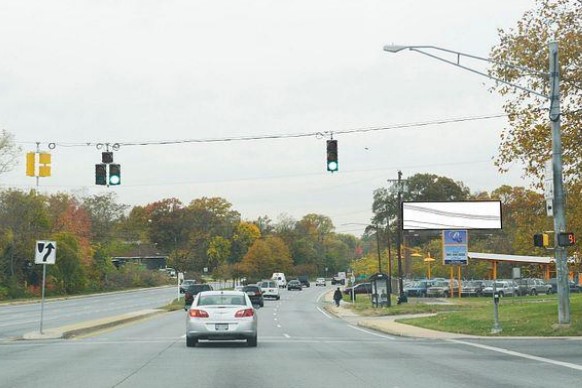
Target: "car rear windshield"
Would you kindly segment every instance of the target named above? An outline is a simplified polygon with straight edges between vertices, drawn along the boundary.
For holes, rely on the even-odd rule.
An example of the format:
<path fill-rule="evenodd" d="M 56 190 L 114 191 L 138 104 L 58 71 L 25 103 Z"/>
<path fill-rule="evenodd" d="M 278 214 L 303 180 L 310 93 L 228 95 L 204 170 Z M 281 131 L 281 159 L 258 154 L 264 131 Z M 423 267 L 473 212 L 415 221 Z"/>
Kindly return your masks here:
<path fill-rule="evenodd" d="M 210 290 L 210 287 L 206 284 L 197 284 L 193 285 L 189 285 L 187 288 L 187 292 L 191 293 L 192 294 L 196 294 L 202 291 L 206 291 Z"/>
<path fill-rule="evenodd" d="M 260 285 L 261 287 L 266 288 L 275 288 L 278 286 L 273 282 L 262 282 Z"/>
<path fill-rule="evenodd" d="M 198 306 L 213 306 L 236 305 L 246 305 L 246 301 L 243 295 L 206 295 L 202 294 L 198 301 Z"/>
<path fill-rule="evenodd" d="M 245 292 L 251 291 L 256 292 L 260 290 L 258 286 L 246 286 L 241 290 Z"/>

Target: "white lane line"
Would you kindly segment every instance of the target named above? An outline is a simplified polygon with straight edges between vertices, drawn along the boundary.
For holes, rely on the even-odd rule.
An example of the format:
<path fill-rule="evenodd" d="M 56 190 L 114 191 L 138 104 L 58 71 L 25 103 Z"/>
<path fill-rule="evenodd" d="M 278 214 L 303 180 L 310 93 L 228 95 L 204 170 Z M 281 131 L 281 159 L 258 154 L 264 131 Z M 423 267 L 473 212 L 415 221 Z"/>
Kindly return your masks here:
<path fill-rule="evenodd" d="M 347 326 L 355 330 L 356 330 L 372 335 L 386 339 L 393 340 L 395 340 L 395 338 L 391 336 L 381 334 L 370 331 L 357 327 L 355 326 L 349 325 Z"/>
<path fill-rule="evenodd" d="M 283 335 L 287 338 L 291 338 L 292 337 L 288 334 L 284 333 Z"/>
<path fill-rule="evenodd" d="M 480 344 L 463 341 L 459 340 L 449 339 L 445 341 L 447 341 L 488 350 L 527 359 L 551 364 L 568 368 L 582 371 L 582 365 L 559 361 L 537 356 L 522 353 L 513 351 L 506 349 Z"/>
<path fill-rule="evenodd" d="M 276 325 L 278 326 L 276 327 L 281 328 L 281 325 L 279 324 Z"/>
<path fill-rule="evenodd" d="M 329 319 L 332 319 L 332 317 L 319 307 L 317 307 L 317 310 Z"/>

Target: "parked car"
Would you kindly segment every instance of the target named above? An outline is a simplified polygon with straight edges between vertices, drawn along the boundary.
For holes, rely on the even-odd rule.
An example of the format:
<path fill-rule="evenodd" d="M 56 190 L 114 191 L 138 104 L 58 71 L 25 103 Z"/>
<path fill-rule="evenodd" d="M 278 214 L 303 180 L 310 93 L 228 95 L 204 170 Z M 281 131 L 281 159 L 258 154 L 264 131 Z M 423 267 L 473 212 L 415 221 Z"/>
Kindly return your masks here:
<path fill-rule="evenodd" d="M 533 278 L 525 278 L 516 280 L 517 286 L 517 295 L 527 295 L 548 294 L 552 294 L 552 285 L 547 283 L 541 279 Z"/>
<path fill-rule="evenodd" d="M 351 295 L 352 294 L 352 290 L 353 288 L 354 294 L 372 294 L 372 284 L 370 283 L 361 283 L 353 286 L 344 288 L 343 293 L 347 295 Z"/>
<path fill-rule="evenodd" d="M 260 307 L 264 307 L 264 302 L 263 293 L 260 287 L 256 285 L 247 285 L 242 288 L 242 292 L 246 293 L 253 304 L 254 305 L 259 305 Z"/>
<path fill-rule="evenodd" d="M 451 280 L 441 280 L 437 281 L 431 286 L 427 290 L 427 297 L 451 297 L 451 290 L 453 295 L 457 295 L 459 291 L 459 285 L 456 279 L 453 282 L 451 288 Z"/>
<path fill-rule="evenodd" d="M 280 294 L 279 287 L 277 282 L 273 280 L 264 280 L 256 284 L 261 288 L 261 290 L 264 298 L 273 298 L 277 300 L 281 299 L 280 298 Z"/>
<path fill-rule="evenodd" d="M 198 294 L 189 309 L 186 318 L 186 346 L 195 347 L 199 340 L 238 340 L 245 339 L 249 347 L 257 347 L 257 315 L 248 294 L 238 291 L 205 291 Z"/>
<path fill-rule="evenodd" d="M 317 278 L 315 283 L 316 287 L 319 286 L 324 286 L 324 287 L 326 286 L 326 282 L 325 278 Z"/>
<path fill-rule="evenodd" d="M 310 283 L 307 276 L 301 275 L 303 276 L 298 276 L 298 280 L 299 280 L 303 287 L 307 287 L 308 288 L 310 287 Z"/>
<path fill-rule="evenodd" d="M 500 297 L 509 296 L 513 296 L 517 294 L 517 284 L 512 280 L 498 280 L 493 282 L 489 285 L 483 289 L 482 294 L 483 296 L 487 296 L 491 297 L 493 294 L 493 286 L 495 286 L 495 290 L 499 295 Z"/>
<path fill-rule="evenodd" d="M 196 280 L 192 279 L 186 279 L 188 280 L 183 280 L 179 288 L 180 293 L 185 293 L 186 289 L 189 285 L 196 284 Z"/>
<path fill-rule="evenodd" d="M 186 311 L 193 302 L 195 296 L 199 293 L 203 291 L 210 291 L 214 289 L 209 285 L 207 284 L 191 284 L 185 289 L 184 298 L 185 302 L 185 306 L 184 308 Z"/>
<path fill-rule="evenodd" d="M 406 296 L 415 297 L 426 297 L 428 288 L 434 284 L 435 280 L 433 279 L 422 279 L 424 280 L 414 281 L 403 287 L 403 289 Z"/>
<path fill-rule="evenodd" d="M 463 281 L 462 283 L 461 292 L 461 296 L 481 296 L 483 290 L 485 286 L 486 282 L 482 280 L 472 280 L 468 281 Z"/>
<path fill-rule="evenodd" d="M 569 280 L 568 282 L 569 286 L 569 289 L 570 293 L 575 293 L 582 292 L 582 286 L 579 285 L 574 282 Z M 557 293 L 557 279 L 555 278 L 551 278 L 553 279 L 549 279 L 548 284 L 550 284 L 552 288 L 552 293 Z"/>
<path fill-rule="evenodd" d="M 287 284 L 287 290 L 297 290 L 301 291 L 303 287 L 300 281 L 296 279 L 292 280 L 290 280 Z"/>

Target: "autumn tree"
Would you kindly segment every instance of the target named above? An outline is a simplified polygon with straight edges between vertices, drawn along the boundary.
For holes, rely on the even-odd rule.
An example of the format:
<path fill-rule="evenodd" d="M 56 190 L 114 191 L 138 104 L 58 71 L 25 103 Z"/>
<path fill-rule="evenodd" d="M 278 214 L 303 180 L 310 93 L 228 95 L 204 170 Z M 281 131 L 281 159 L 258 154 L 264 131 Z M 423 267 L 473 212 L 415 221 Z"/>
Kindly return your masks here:
<path fill-rule="evenodd" d="M 101 195 L 96 195 L 89 197 L 83 198 L 82 202 L 82 206 L 90 216 L 93 236 L 93 240 L 99 242 L 110 240 L 115 237 L 114 231 L 117 223 L 121 220 L 128 206 L 117 202 L 116 193 L 108 193 Z"/>
<path fill-rule="evenodd" d="M 229 258 L 230 263 L 236 263 L 241 261 L 244 256 L 248 251 L 249 247 L 253 244 L 255 240 L 261 237 L 261 231 L 255 223 L 241 222 L 235 226 L 231 247 L 232 252 Z"/>
<path fill-rule="evenodd" d="M 14 140 L 14 136 L 10 133 L 3 129 L 0 133 L 0 175 L 7 172 L 12 170 L 17 164 L 18 158 L 22 152 L 21 148 L 15 145 Z"/>
<path fill-rule="evenodd" d="M 582 69 L 580 61 L 582 53 L 582 2 L 578 0 L 536 0 L 535 6 L 524 14 L 515 27 L 508 30 L 499 30 L 500 43 L 491 50 L 491 57 L 495 63 L 491 71 L 493 76 L 524 87 L 545 96 L 550 95 L 550 86 L 548 81 L 549 59 L 548 40 L 555 39 L 558 43 L 560 75 L 561 112 L 562 156 L 564 178 L 567 182 L 580 180 L 582 168 L 582 159 L 580 155 L 582 140 L 580 129 L 582 125 Z M 499 155 L 496 162 L 503 170 L 510 162 L 519 161 L 524 162 L 527 175 L 538 177 L 540 184 L 544 174 L 544 163 L 551 158 L 551 127 L 547 109 L 548 103 L 547 99 L 529 92 L 498 83 L 493 89 L 506 98 L 504 109 L 509 119 L 509 125 L 502 133 Z M 515 66 L 529 69 L 531 71 L 517 70 Z"/>

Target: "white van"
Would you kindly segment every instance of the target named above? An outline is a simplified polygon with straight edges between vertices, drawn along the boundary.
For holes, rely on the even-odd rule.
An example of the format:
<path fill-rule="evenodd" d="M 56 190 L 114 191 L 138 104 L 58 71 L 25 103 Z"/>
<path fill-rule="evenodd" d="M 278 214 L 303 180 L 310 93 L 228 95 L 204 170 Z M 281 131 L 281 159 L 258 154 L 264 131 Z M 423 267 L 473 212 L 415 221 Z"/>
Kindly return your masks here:
<path fill-rule="evenodd" d="M 272 277 L 271 279 L 277 282 L 278 286 L 281 288 L 285 288 L 287 285 L 286 279 L 284 273 L 273 273 Z"/>

